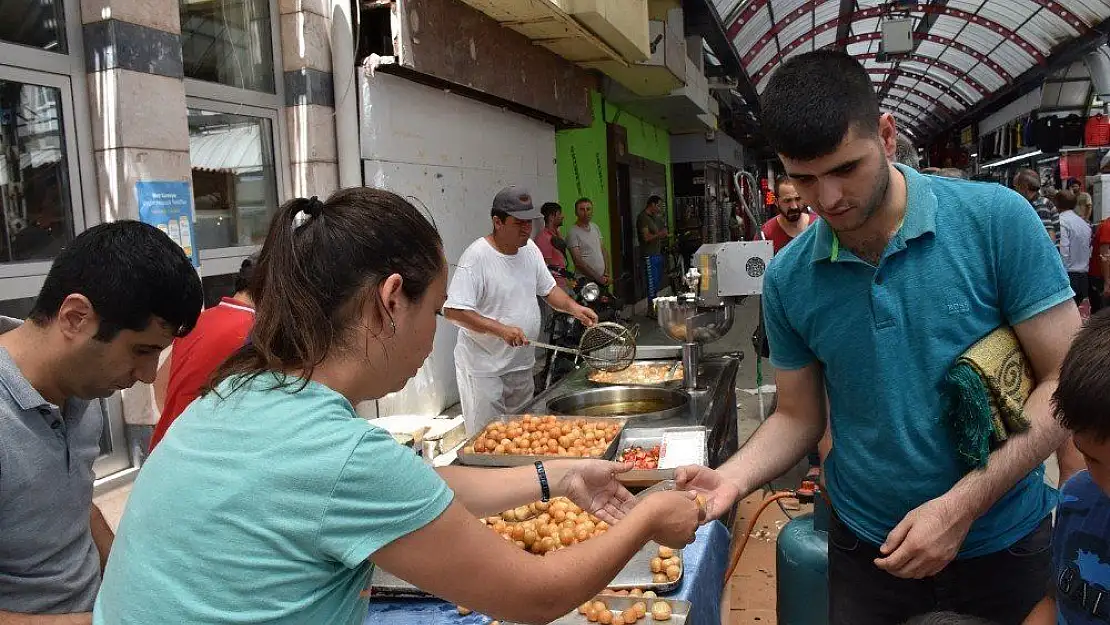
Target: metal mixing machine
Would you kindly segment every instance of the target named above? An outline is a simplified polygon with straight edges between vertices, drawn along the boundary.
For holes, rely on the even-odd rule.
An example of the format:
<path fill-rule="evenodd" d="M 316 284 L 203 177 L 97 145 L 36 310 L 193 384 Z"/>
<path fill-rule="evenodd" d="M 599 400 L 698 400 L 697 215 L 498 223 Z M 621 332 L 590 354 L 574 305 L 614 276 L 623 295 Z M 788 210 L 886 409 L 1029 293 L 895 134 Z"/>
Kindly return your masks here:
<path fill-rule="evenodd" d="M 761 294 L 763 289 L 763 277 L 773 254 L 773 245 L 769 240 L 703 244 L 694 255 L 693 264 L 684 277 L 686 291 L 672 296 L 656 298 L 654 302 L 657 321 L 667 335 L 683 343 L 682 356 L 685 375 L 684 383 L 687 390 L 696 390 L 705 386 L 699 384 L 699 367 L 704 346 L 719 339 L 731 329 L 734 321 L 734 307 L 748 296 Z"/>

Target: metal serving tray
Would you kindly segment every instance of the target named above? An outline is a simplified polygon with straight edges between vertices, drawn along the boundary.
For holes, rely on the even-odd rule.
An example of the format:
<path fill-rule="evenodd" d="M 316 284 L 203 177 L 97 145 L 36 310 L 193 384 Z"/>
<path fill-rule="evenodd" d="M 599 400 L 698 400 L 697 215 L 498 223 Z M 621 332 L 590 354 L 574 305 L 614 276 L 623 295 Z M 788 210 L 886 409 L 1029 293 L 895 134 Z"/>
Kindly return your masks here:
<path fill-rule="evenodd" d="M 651 559 L 658 555 L 659 544 L 649 541 L 626 565 L 608 587 L 617 590 L 630 590 L 636 588 L 664 593 L 672 591 L 680 585 L 682 576 L 674 582 L 653 583 L 650 566 Z M 408 598 L 427 598 L 430 594 L 376 566 L 372 574 L 369 597 L 385 599 Z M 685 575 L 685 561 L 682 555 L 682 550 L 675 550 L 676 555 L 683 560 L 682 575 Z"/>
<path fill-rule="evenodd" d="M 680 549 L 674 550 L 676 555 L 683 561 L 682 570 L 678 580 L 661 583 L 654 582 L 650 566 L 651 560 L 658 556 L 659 545 L 654 542 L 649 542 L 634 556 L 607 587 L 616 590 L 631 590 L 636 588 L 664 593 L 672 591 L 680 585 L 682 577 L 685 573 L 685 560 Z"/>
<path fill-rule="evenodd" d="M 677 370 L 675 374 L 677 376 L 656 382 L 605 382 L 597 381 L 593 379 L 598 372 L 594 371 L 589 371 L 586 375 L 586 379 L 589 384 L 593 386 L 648 386 L 652 387 L 665 386 L 675 386 L 680 385 L 683 381 L 683 375 L 679 375 Z M 636 360 L 626 369 L 617 373 L 622 374 L 638 367 L 644 367 L 665 366 L 669 368 L 677 366 L 682 367 L 682 361 L 680 360 Z"/>
<path fill-rule="evenodd" d="M 460 464 L 472 466 L 497 467 L 506 467 L 525 466 L 533 464 L 537 461 L 548 461 L 556 459 L 563 459 L 567 457 L 552 455 L 514 455 L 479 453 L 466 453 L 462 450 L 471 446 L 484 431 L 484 426 L 483 431 L 469 437 L 457 454 L 458 460 Z M 602 455 L 593 457 L 608 460 L 613 458 L 620 440 L 627 419 L 623 417 L 587 417 L 554 415 L 559 422 L 583 419 L 590 421 L 600 421 L 618 423 L 621 429 Z M 527 415 L 502 415 L 490 421 L 504 423 L 514 420 L 518 420 Z M 531 415 L 535 416 L 548 416 L 546 415 Z"/>
<path fill-rule="evenodd" d="M 706 442 L 708 438 L 708 432 L 704 426 L 677 426 L 661 428 L 645 428 L 633 427 L 623 429 L 613 460 L 619 461 L 621 452 L 631 447 L 637 446 L 647 449 L 661 444 L 669 434 L 675 437 L 690 438 L 700 438 L 700 449 L 689 452 L 676 448 L 674 453 L 667 453 L 668 468 L 663 468 L 664 455 L 660 457 L 660 469 L 637 469 L 618 475 L 618 479 L 627 486 L 636 487 L 644 487 L 651 486 L 665 480 L 674 480 L 676 467 L 693 464 L 706 466 L 707 462 Z"/>
<path fill-rule="evenodd" d="M 692 607 L 691 603 L 684 600 L 661 598 L 628 597 L 607 595 L 599 595 L 590 601 L 603 601 L 614 615 L 632 607 L 636 602 L 645 602 L 647 609 L 647 615 L 639 621 L 644 625 L 666 624 L 671 625 L 684 625 L 689 617 Z M 550 625 L 591 625 L 585 615 L 580 614 L 576 610 L 550 623 Z M 670 605 L 672 611 L 670 620 L 665 621 L 657 621 L 652 619 L 651 608 L 656 601 L 664 601 Z"/>

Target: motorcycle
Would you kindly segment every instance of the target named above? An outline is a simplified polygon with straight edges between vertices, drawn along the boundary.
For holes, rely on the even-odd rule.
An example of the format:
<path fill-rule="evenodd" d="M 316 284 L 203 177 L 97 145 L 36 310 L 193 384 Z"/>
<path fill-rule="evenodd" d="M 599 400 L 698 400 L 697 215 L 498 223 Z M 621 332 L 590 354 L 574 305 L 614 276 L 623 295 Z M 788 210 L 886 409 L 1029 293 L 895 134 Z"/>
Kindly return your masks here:
<path fill-rule="evenodd" d="M 588 307 L 596 313 L 599 321 L 618 321 L 622 306 L 621 301 L 596 283 L 563 268 L 549 267 L 555 277 L 566 279 L 572 299 L 581 305 Z M 552 311 L 543 327 L 548 342 L 557 346 L 578 349 L 585 327 L 579 320 L 568 314 L 558 311 Z M 570 354 L 548 350 L 545 355 L 543 367 L 536 375 L 536 387 L 538 393 L 543 391 L 572 371 L 578 366 L 577 358 Z"/>

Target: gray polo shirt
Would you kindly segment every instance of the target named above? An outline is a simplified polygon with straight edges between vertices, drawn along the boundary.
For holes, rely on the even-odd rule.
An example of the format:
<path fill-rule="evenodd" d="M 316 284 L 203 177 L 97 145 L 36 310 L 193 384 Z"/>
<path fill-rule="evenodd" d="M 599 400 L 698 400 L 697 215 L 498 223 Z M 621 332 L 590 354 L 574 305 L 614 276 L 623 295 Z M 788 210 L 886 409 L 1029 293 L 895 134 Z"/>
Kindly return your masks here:
<path fill-rule="evenodd" d="M 6 350 L 0 347 L 0 610 L 21 613 L 66 613 L 91 611 L 100 582 L 100 565 L 89 522 L 94 477 L 93 464 L 99 454 L 103 417 L 100 401 L 68 400 L 63 410 L 49 403 L 30 385 Z M 22 322 L 0 316 L 0 333 L 10 331 Z"/>

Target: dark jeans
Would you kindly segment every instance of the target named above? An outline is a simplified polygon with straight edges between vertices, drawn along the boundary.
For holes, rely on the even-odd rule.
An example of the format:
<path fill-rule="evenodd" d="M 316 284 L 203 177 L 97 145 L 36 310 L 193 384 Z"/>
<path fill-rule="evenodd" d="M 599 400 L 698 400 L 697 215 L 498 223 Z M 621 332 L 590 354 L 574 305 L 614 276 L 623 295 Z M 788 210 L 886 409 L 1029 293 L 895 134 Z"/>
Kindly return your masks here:
<path fill-rule="evenodd" d="M 1091 314 L 1094 314 L 1101 310 L 1104 304 L 1103 300 L 1104 278 L 1095 276 L 1088 274 L 1088 298 L 1090 302 Z"/>
<path fill-rule="evenodd" d="M 1085 272 L 1069 272 L 1068 275 L 1070 284 L 1075 294 L 1075 301 L 1077 305 L 1081 304 L 1083 300 L 1087 298 L 1088 292 L 1088 274 Z"/>
<path fill-rule="evenodd" d="M 859 539 L 833 514 L 829 535 L 829 621 L 831 625 L 899 625 L 916 616 L 935 611 L 949 611 L 980 617 L 1001 625 L 1019 625 L 1044 596 L 1051 578 L 1051 518 L 1047 518 L 1031 533 L 1006 550 L 979 557 L 954 561 L 934 577 L 921 580 L 907 580 L 894 577 L 874 565 L 873 560 L 879 556 L 879 548 Z"/>

